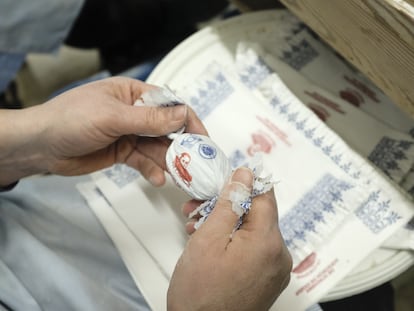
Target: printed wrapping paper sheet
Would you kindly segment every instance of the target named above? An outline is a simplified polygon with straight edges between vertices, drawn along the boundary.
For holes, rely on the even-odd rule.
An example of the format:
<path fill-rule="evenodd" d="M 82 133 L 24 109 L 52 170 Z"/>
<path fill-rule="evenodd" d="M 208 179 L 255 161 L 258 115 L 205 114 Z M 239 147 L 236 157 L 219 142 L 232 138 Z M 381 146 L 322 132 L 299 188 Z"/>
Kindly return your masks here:
<path fill-rule="evenodd" d="M 239 44 L 236 59 L 236 64 L 241 80 L 249 89 L 256 89 L 264 79 L 273 73 L 277 73 L 292 92 L 324 122 L 352 147 L 356 151 L 368 159 L 385 174 L 396 183 L 401 183 L 414 164 L 414 139 L 406 133 L 398 131 L 362 111 L 340 98 L 314 84 L 284 63 L 268 53 L 258 45 L 245 42 Z"/>
<path fill-rule="evenodd" d="M 236 65 L 240 79 L 248 88 L 253 90 L 260 86 L 260 83 L 274 72 L 281 76 L 286 86 L 326 124 L 344 139 L 351 147 L 368 160 L 394 182 L 407 191 L 407 194 L 413 196 L 414 175 L 412 168 L 414 164 L 414 140 L 410 135 L 393 128 L 329 92 L 314 84 L 302 75 L 278 59 L 274 57 L 257 44 L 244 42 L 239 44 Z M 383 245 L 390 248 L 405 249 L 410 245 L 409 249 L 414 249 L 414 244 L 407 244 L 407 240 L 414 241 L 414 227 L 407 225 L 395 237 L 391 237 Z M 406 239 L 400 238 L 406 235 Z"/>
<path fill-rule="evenodd" d="M 287 63 L 290 67 L 323 88 L 341 98 L 360 110 L 365 112 L 391 127 L 397 130 L 408 134 L 414 138 L 414 119 L 403 111 L 369 80 L 358 71 L 348 65 L 341 59 L 326 45 L 312 35 L 308 29 L 304 29 L 296 32 L 293 36 L 286 37 L 285 41 L 288 47 L 281 52 L 278 45 L 266 45 L 273 50 L 273 53 L 282 53 L 280 59 Z M 414 166 L 405 177 L 402 186 L 414 197 Z"/>
<path fill-rule="evenodd" d="M 184 229 L 184 223 L 179 216 L 180 212 L 179 207 L 190 198 L 181 191 L 171 182 L 164 186 L 161 190 L 150 185 L 137 171 L 124 165 L 118 164 L 110 168 L 91 174 L 96 186 L 117 213 L 125 222 L 131 230 L 134 235 L 140 240 L 143 246 L 157 261 L 164 275 L 169 279 L 171 276 L 177 261 L 181 254 L 187 239 L 187 235 Z"/>
<path fill-rule="evenodd" d="M 314 34 L 302 24 L 292 24 L 292 31 L 283 36 L 278 31 L 274 32 L 271 28 L 264 27 L 268 32 L 260 30 L 257 34 L 252 33 L 251 38 L 261 45 L 273 55 L 316 85 L 349 103 L 359 110 L 375 118 L 390 127 L 414 137 L 414 119 L 403 111 L 369 80 L 357 70 L 346 63 L 325 44 L 316 38 Z M 400 185 L 414 197 L 414 166 L 405 177 Z"/>
<path fill-rule="evenodd" d="M 348 102 L 362 111 L 374 117 L 387 125 L 405 133 L 410 133 L 414 136 L 414 120 L 408 114 L 403 111 L 369 80 L 358 71 L 342 60 L 332 49 L 322 42 L 303 25 L 295 26 L 294 33 L 288 36 L 275 36 L 272 30 L 268 33 L 257 36 L 252 36 L 255 42 L 261 45 L 274 56 L 286 64 L 292 69 L 299 73 L 313 83 Z"/>
<path fill-rule="evenodd" d="M 413 166 L 410 170 L 404 177 L 400 184 L 403 189 L 405 189 L 414 199 L 414 168 Z"/>
<path fill-rule="evenodd" d="M 414 168 L 411 168 L 407 175 L 404 178 L 400 184 L 403 189 L 405 189 L 414 199 Z"/>
<path fill-rule="evenodd" d="M 157 261 L 145 247 L 136 235 L 128 222 L 118 214 L 117 210 L 113 208 L 103 194 L 97 187 L 94 182 L 86 182 L 76 185 L 79 191 L 85 199 L 87 203 L 102 224 L 118 250 L 131 276 L 145 298 L 152 311 L 163 311 L 167 309 L 165 295 L 168 289 L 169 279 L 160 267 Z M 118 181 L 122 179 L 121 174 L 116 173 Z"/>
<path fill-rule="evenodd" d="M 333 132 L 310 110 L 303 105 L 282 83 L 271 79 L 269 85 L 264 85 L 266 97 L 259 93 L 255 95 L 237 80 L 237 75 L 217 64 L 211 64 L 199 80 L 179 91 L 179 95 L 186 100 L 203 120 L 212 138 L 229 157 L 234 167 L 246 164 L 257 150 L 263 153 L 264 167 L 278 182 L 275 190 L 279 208 L 281 232 L 294 260 L 294 267 L 291 283 L 276 303 L 277 310 L 302 310 L 316 302 L 364 258 L 376 248 L 387 238 L 406 223 L 413 214 L 411 201 L 399 191 L 393 188 L 377 170 L 349 147 L 340 137 Z M 357 242 L 351 236 L 358 236 Z"/>
<path fill-rule="evenodd" d="M 355 107 L 361 112 L 365 113 L 390 127 L 414 137 L 414 119 L 404 112 L 370 81 L 358 71 L 346 63 L 325 44 L 319 40 L 307 27 L 298 21 L 294 23 L 292 19 L 290 31 L 277 31 L 269 21 L 269 26 L 265 26 L 259 29 L 253 29 L 246 38 L 258 43 L 271 53 L 274 57 L 283 62 L 299 74 L 321 88 Z M 400 185 L 414 197 L 414 167 L 406 174 Z M 384 139 L 382 146 L 388 145 Z M 324 111 L 318 111 L 320 115 Z"/>
<path fill-rule="evenodd" d="M 261 45 L 275 57 L 315 85 L 352 105 L 356 108 L 390 127 L 414 137 L 414 119 L 404 112 L 395 104 L 379 89 L 361 73 L 342 60 L 332 49 L 325 44 L 307 27 L 288 12 L 285 12 L 284 22 L 280 24 L 280 18 L 269 21 L 257 28 L 253 27 L 245 33 L 245 40 L 250 40 Z M 400 185 L 414 197 L 414 168 L 411 169 Z M 388 144 L 385 140 L 383 146 Z M 288 29 L 284 28 L 288 24 Z"/>

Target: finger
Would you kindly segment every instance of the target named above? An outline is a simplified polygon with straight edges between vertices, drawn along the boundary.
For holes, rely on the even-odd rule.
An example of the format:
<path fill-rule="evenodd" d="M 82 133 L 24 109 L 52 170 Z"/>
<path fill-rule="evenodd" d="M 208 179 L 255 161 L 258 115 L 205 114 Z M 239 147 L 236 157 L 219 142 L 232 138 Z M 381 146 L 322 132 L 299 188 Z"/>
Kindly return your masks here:
<path fill-rule="evenodd" d="M 158 88 L 158 86 L 147 83 L 139 80 L 133 79 L 130 82 L 131 95 L 133 102 L 131 103 L 133 103 L 142 96 L 142 94 L 154 89 Z"/>
<path fill-rule="evenodd" d="M 191 133 L 204 135 L 208 135 L 207 131 L 205 127 L 194 111 L 191 107 L 187 106 L 187 111 L 186 115 L 185 122 L 180 125 L 181 126 L 175 129 L 180 129 L 184 124 L 186 128 L 186 132 Z M 136 80 L 130 81 L 131 85 L 132 92 L 132 96 L 135 100 L 140 98 L 142 94 L 153 89 L 158 88 L 158 86 L 153 85 Z"/>
<path fill-rule="evenodd" d="M 191 107 L 188 106 L 187 117 L 185 122 L 186 132 L 191 133 L 199 134 L 208 136 L 207 135 L 207 131 L 203 124 Z M 149 87 L 150 90 L 159 87 L 152 85 L 148 85 L 145 87 Z"/>
<path fill-rule="evenodd" d="M 207 130 L 206 129 L 202 122 L 191 108 L 192 107 L 188 107 L 188 113 L 186 123 L 186 127 L 185 131 L 189 133 L 199 134 L 203 135 L 208 136 Z"/>
<path fill-rule="evenodd" d="M 202 201 L 197 200 L 193 199 L 194 200 L 187 201 L 187 202 L 183 204 L 182 210 L 182 214 L 186 217 L 189 217 L 190 213 L 191 213 L 196 209 L 199 207 L 202 202 Z M 195 217 L 198 218 L 200 217 Z"/>
<path fill-rule="evenodd" d="M 168 148 L 172 141 L 164 137 L 142 137 L 140 136 L 135 139 L 137 139 L 137 144 L 135 148 L 142 154 L 151 159 L 159 166 L 165 170 L 167 170 L 165 159 L 166 153 Z"/>
<path fill-rule="evenodd" d="M 114 96 L 123 102 L 129 105 L 133 105 L 136 100 L 141 97 L 142 94 L 151 90 L 158 87 L 157 86 L 149 84 L 145 82 L 127 77 L 123 77 L 117 76 L 119 77 L 112 77 L 107 79 L 101 80 L 104 83 L 110 83 L 111 85 L 110 89 Z"/>
<path fill-rule="evenodd" d="M 112 118 L 111 122 L 116 122 L 113 127 L 118 131 L 114 134 L 118 136 L 131 134 L 149 136 L 163 136 L 176 131 L 185 125 L 187 118 L 187 105 L 181 105 L 166 107 L 128 106 L 130 105 L 119 105 L 116 116 Z"/>
<path fill-rule="evenodd" d="M 253 179 L 253 174 L 251 170 L 242 166 L 234 172 L 229 183 L 224 188 L 212 212 L 209 216 L 204 224 L 200 227 L 199 231 L 202 230 L 213 236 L 227 236 L 232 233 L 240 217 L 235 213 L 231 199 L 235 195 L 251 195 Z"/>
<path fill-rule="evenodd" d="M 126 161 L 126 164 L 138 170 L 143 176 L 147 180 L 154 186 L 162 186 L 166 181 L 164 170 L 159 166 L 151 159 L 143 155 L 136 151 L 133 151 Z"/>
<path fill-rule="evenodd" d="M 75 89 L 80 90 L 86 88 L 90 88 L 92 84 L 94 88 L 100 88 L 104 94 L 105 93 L 110 94 L 111 97 L 115 97 L 124 104 L 133 105 L 136 100 L 141 97 L 142 94 L 156 88 L 156 86 L 147 83 L 139 80 L 127 77 L 116 76 L 107 78 L 101 80 L 89 82 Z"/>
<path fill-rule="evenodd" d="M 186 233 L 190 235 L 194 233 L 196 230 L 194 226 L 196 223 L 197 222 L 193 220 L 188 222 L 187 222 L 185 226 Z"/>
<path fill-rule="evenodd" d="M 168 148 L 171 143 L 171 140 L 163 136 L 161 137 L 146 137 L 140 136 L 138 139 L 137 148 L 140 152 L 153 160 L 161 167 L 167 170 L 165 160 L 165 156 Z M 192 133 L 197 133 L 207 135 L 206 131 L 200 120 L 193 122 L 190 127 L 186 129 L 190 129 Z M 189 119 L 196 117 L 193 111 L 189 109 Z M 190 115 L 194 115 L 193 117 Z"/>
<path fill-rule="evenodd" d="M 277 209 L 277 205 L 273 189 L 263 194 L 252 198 L 252 204 L 251 208 L 249 212 L 246 216 L 243 221 L 242 230 L 249 231 L 255 231 L 260 230 L 264 232 L 274 229 L 274 226 L 277 225 L 278 217 Z"/>

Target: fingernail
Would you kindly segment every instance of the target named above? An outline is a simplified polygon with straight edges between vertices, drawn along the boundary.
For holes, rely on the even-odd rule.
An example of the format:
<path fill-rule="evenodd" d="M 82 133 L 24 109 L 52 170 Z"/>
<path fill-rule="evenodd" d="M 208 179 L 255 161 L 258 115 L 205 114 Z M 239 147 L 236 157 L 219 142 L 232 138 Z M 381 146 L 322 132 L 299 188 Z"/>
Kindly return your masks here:
<path fill-rule="evenodd" d="M 179 104 L 179 105 L 174 106 L 173 111 L 173 118 L 176 120 L 182 120 L 187 118 L 187 105 L 183 104 Z"/>
<path fill-rule="evenodd" d="M 231 182 L 237 182 L 242 184 L 248 188 L 249 189 L 253 188 L 252 187 L 253 181 L 253 173 L 249 168 L 245 167 L 239 167 L 241 168 L 237 168 L 233 173 L 231 178 Z"/>
<path fill-rule="evenodd" d="M 148 180 L 153 186 L 157 187 L 162 185 L 163 184 L 163 180 L 161 176 L 157 175 L 153 175 L 149 176 Z"/>

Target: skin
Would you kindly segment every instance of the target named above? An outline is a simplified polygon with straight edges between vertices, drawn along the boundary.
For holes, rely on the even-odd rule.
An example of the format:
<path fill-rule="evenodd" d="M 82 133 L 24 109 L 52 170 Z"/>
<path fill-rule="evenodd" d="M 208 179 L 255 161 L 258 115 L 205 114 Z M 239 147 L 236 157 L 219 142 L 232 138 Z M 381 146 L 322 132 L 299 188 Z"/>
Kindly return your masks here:
<path fill-rule="evenodd" d="M 195 232 L 193 227 L 195 219 L 187 223 L 187 232 L 192 234 L 182 255 L 178 262 L 173 275 L 168 293 L 168 310 L 268 310 L 289 282 L 292 263 L 291 257 L 284 243 L 279 229 L 276 202 L 273 191 L 268 192 L 253 199 L 251 210 L 246 216 L 240 229 L 232 233 L 239 217 L 231 210 L 232 203 L 227 199 L 229 192 L 239 189 L 247 189 L 252 192 L 253 174 L 248 168 L 239 168 L 234 173 L 229 183 L 225 186 L 215 207 L 205 223 Z M 201 203 L 192 199 L 183 206 L 183 211 L 186 216 Z"/>
<path fill-rule="evenodd" d="M 191 109 L 185 105 L 163 108 L 132 106 L 142 93 L 155 87 L 133 79 L 117 77 L 94 82 L 71 90 L 41 105 L 19 110 L 0 110 L 0 186 L 6 186 L 24 177 L 36 174 L 49 173 L 67 176 L 86 174 L 119 163 L 124 163 L 140 171 L 144 177 L 157 187 L 165 184 L 165 154 L 170 142 L 164 135 L 186 126 L 186 132 L 207 135 L 206 129 Z M 252 172 L 244 168 L 236 171 L 206 223 L 195 234 L 192 220 L 186 227 L 191 236 L 187 246 L 175 269 L 168 292 L 168 310 L 267 310 L 288 283 L 291 266 L 291 260 L 280 234 L 277 224 L 277 209 L 273 191 L 254 198 L 251 212 L 247 215 L 241 228 L 230 237 L 237 219 L 228 200 L 228 192 L 243 186 L 250 191 L 252 186 Z M 187 214 L 201 202 L 190 201 L 183 208 Z"/>
<path fill-rule="evenodd" d="M 165 108 L 132 106 L 142 93 L 155 87 L 133 79 L 117 77 L 95 82 L 76 88 L 56 97 L 42 105 L 20 110 L 0 110 L 0 123 L 2 127 L 0 134 L 0 172 L 0 187 L 30 175 L 42 173 L 50 173 L 68 176 L 86 174 L 110 166 L 115 163 L 124 163 L 138 170 L 154 185 L 159 186 L 165 183 L 165 153 L 170 141 L 164 137 L 144 137 L 136 135 L 149 135 L 162 136 L 181 128 L 185 123 L 187 131 L 206 135 L 207 133 L 201 122 L 187 105 Z"/>

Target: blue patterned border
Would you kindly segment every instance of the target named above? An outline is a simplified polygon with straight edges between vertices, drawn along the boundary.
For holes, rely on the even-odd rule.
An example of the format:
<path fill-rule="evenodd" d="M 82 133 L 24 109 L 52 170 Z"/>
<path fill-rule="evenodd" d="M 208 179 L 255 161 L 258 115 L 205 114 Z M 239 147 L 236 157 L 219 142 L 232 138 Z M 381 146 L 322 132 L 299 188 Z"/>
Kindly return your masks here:
<path fill-rule="evenodd" d="M 290 250 L 298 249 L 303 242 L 308 242 L 308 236 L 312 234 L 319 233 L 320 227 L 325 232 L 327 226 L 335 227 L 326 218 L 328 214 L 338 214 L 338 208 L 342 210 L 339 213 L 344 213 L 344 209 L 343 194 L 354 186 L 329 174 L 325 174 L 311 190 L 307 192 L 291 210 L 281 218 L 279 223 L 282 234 L 286 244 Z"/>
<path fill-rule="evenodd" d="M 360 205 L 356 210 L 355 214 L 373 233 L 377 234 L 387 227 L 397 222 L 397 220 L 403 218 L 395 212 L 391 210 L 390 205 L 390 200 L 384 201 L 380 200 L 379 191 L 371 193 L 367 200 Z"/>
<path fill-rule="evenodd" d="M 394 172 L 402 171 L 399 165 L 399 161 L 407 159 L 406 153 L 414 144 L 410 141 L 401 140 L 397 140 L 384 136 L 380 141 L 375 147 L 373 151 L 368 155 L 368 159 L 376 166 L 383 171 L 386 175 L 395 180 L 393 173 Z"/>
<path fill-rule="evenodd" d="M 254 63 L 254 64 L 246 66 L 240 73 L 239 71 L 239 77 L 242 82 L 246 87 L 250 89 L 254 89 L 271 74 L 272 70 L 264 61 L 259 58 L 257 58 Z"/>
<path fill-rule="evenodd" d="M 120 188 L 122 188 L 139 177 L 140 173 L 136 170 L 124 164 L 116 164 L 111 167 L 102 171 L 102 173 L 112 181 Z"/>
<path fill-rule="evenodd" d="M 279 58 L 297 71 L 299 71 L 308 64 L 320 54 L 311 46 L 307 40 L 303 39 L 301 41 L 295 44 L 291 43 L 290 50 L 284 50 L 282 56 Z"/>
<path fill-rule="evenodd" d="M 235 150 L 231 155 L 230 153 L 229 160 L 231 165 L 233 169 L 238 167 L 245 166 L 247 165 L 248 161 L 248 160 L 245 154 L 240 150 Z"/>
<path fill-rule="evenodd" d="M 352 173 L 352 162 L 348 161 L 343 161 L 343 154 L 335 152 L 335 145 L 328 142 L 324 135 L 317 135 L 317 131 L 315 126 L 308 126 L 308 118 L 300 118 L 300 111 L 296 111 L 292 107 L 291 103 L 286 103 L 282 104 L 282 102 L 278 96 L 273 96 L 270 101 L 271 107 L 282 116 L 299 131 L 303 133 L 304 137 L 311 141 L 314 146 L 322 150 L 324 154 L 330 158 L 334 163 L 354 179 L 359 179 L 361 175 L 361 170 L 356 170 Z"/>
<path fill-rule="evenodd" d="M 233 86 L 228 82 L 224 75 L 219 71 L 213 78 L 206 81 L 203 86 L 197 89 L 197 95 L 192 96 L 190 99 L 190 103 L 192 107 L 200 119 L 204 119 L 218 106 L 232 93 L 234 92 Z"/>

